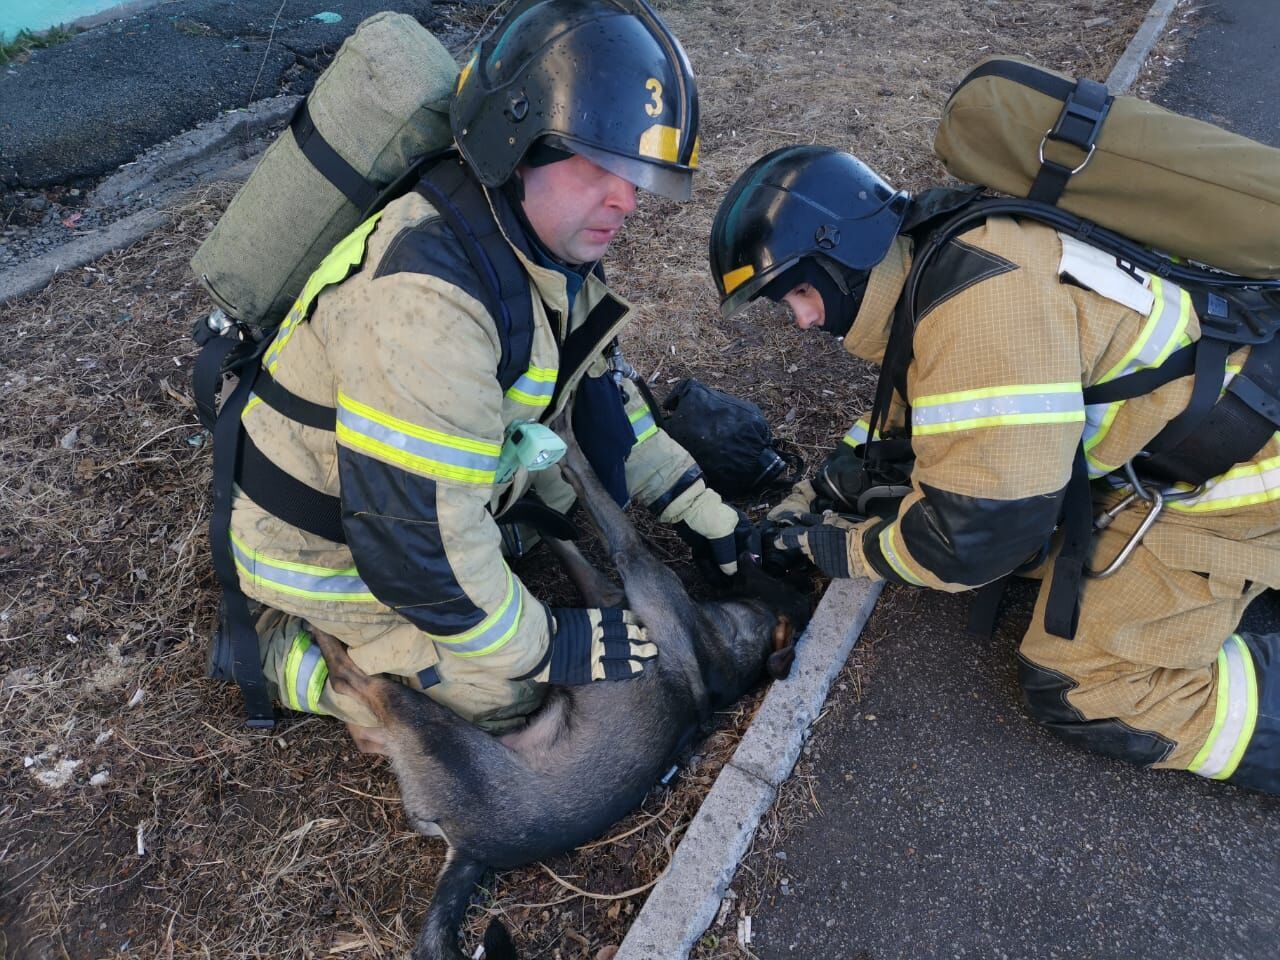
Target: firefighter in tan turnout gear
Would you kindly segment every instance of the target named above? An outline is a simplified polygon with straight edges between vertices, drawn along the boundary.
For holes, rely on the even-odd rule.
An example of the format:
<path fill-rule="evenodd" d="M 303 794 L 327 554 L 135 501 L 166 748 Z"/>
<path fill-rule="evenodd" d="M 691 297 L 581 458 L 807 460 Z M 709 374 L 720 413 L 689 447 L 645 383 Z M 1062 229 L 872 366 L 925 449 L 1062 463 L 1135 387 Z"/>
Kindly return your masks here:
<path fill-rule="evenodd" d="M 1264 589 L 1280 587 L 1280 491 L 1277 437 L 1202 486 L 1150 479 L 1140 458 L 1131 477 L 1124 469 L 1188 403 L 1190 376 L 1126 400 L 1094 402 L 1085 389 L 1154 367 L 1201 337 L 1201 321 L 1186 291 L 1033 220 L 991 216 L 944 243 L 918 274 L 912 354 L 887 375 L 895 393 L 883 426 L 868 446 L 868 421 L 856 424 L 814 480 L 800 485 L 770 516 L 782 525 L 777 548 L 802 553 L 832 577 L 857 576 L 954 592 L 984 585 L 1016 571 L 1043 578 L 1032 625 L 1019 646 L 1020 682 L 1028 712 L 1059 735 L 1099 752 L 1154 767 L 1179 769 L 1274 793 L 1280 784 L 1280 636 L 1235 633 L 1246 605 Z M 720 206 L 711 237 L 711 268 L 726 317 L 760 296 L 788 304 L 798 326 L 842 336 L 848 352 L 878 364 L 885 360 L 895 310 L 900 309 L 912 262 L 942 209 L 967 203 L 973 192 L 931 190 L 912 200 L 848 154 L 821 147 L 792 147 L 769 153 L 741 175 Z M 1054 598 L 1055 573 L 1066 563 L 1064 505 L 1075 462 L 1083 485 L 1086 466 L 1097 511 L 1110 507 L 1115 517 L 1089 540 L 1087 521 L 1081 554 L 1096 573 L 1120 561 L 1108 577 L 1086 577 L 1065 603 Z M 1248 356 L 1248 348 L 1232 352 L 1216 375 L 1229 381 Z M 1163 506 L 1137 545 L 1134 536 L 1154 506 Z M 1125 499 L 1135 479 L 1151 505 Z"/>
<path fill-rule="evenodd" d="M 243 462 L 230 526 L 242 591 L 269 608 L 260 621 L 266 676 L 280 702 L 291 709 L 336 715 L 357 727 L 375 723 L 365 707 L 331 691 L 311 627 L 336 635 L 365 672 L 391 674 L 490 730 L 510 726 L 536 707 L 546 684 L 631 678 L 657 653 L 629 612 L 619 609 L 549 609 L 532 596 L 507 565 L 500 523 L 521 500 L 565 511 L 573 495 L 552 465 L 557 440 L 543 425 L 566 409 L 587 455 L 616 500 L 640 502 L 704 548 L 726 573 L 734 570 L 740 515 L 706 486 L 693 459 L 659 428 L 615 344 L 632 308 L 606 286 L 598 262 L 636 205 L 637 188 L 685 201 L 697 160 L 698 94 L 680 45 L 648 6 L 636 0 L 527 0 L 513 9 L 462 70 L 450 112 L 457 150 L 427 172 L 419 186 L 361 225 L 326 258 L 266 351 L 255 396 L 245 408 Z"/>

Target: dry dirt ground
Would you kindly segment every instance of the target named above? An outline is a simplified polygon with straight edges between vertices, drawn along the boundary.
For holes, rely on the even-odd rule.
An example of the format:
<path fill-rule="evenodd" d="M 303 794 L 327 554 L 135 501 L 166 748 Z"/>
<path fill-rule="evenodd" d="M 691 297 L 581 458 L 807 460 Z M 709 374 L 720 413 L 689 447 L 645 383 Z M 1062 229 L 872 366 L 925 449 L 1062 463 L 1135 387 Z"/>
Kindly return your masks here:
<path fill-rule="evenodd" d="M 401 954 L 412 939 L 443 854 L 442 844 L 412 835 L 399 811 L 394 780 L 382 762 L 357 755 L 334 723 L 321 718 L 293 718 L 268 737 L 243 730 L 236 691 L 203 679 L 203 651 L 216 606 L 206 538 L 209 450 L 188 397 L 192 324 L 210 308 L 185 264 L 233 192 L 217 184 L 190 196 L 165 229 L 127 250 L 56 278 L 44 292 L 0 308 L 0 380 L 5 400 L 0 455 L 0 957 L 379 957 Z M 1147 0 L 982 0 L 667 2 L 660 7 L 687 49 L 701 84 L 703 166 L 693 202 L 679 207 L 647 197 L 611 259 L 611 280 L 642 309 L 623 346 L 660 395 L 678 378 L 693 375 L 759 403 L 781 434 L 816 462 L 866 405 L 875 375 L 821 336 L 802 338 L 777 311 L 759 306 L 731 323 L 716 320 L 704 249 L 716 201 L 743 166 L 768 149 L 791 142 L 823 142 L 853 150 L 902 187 L 921 188 L 942 175 L 928 147 L 949 89 L 979 57 L 996 52 L 1025 54 L 1047 65 L 1104 78 L 1148 7 Z M 498 875 L 472 912 L 472 933 L 497 914 L 513 928 L 524 957 L 599 957 L 620 940 L 754 708 L 750 702 L 721 719 L 672 787 L 658 790 L 604 841 L 556 861 Z M 728 923 L 705 940 L 700 956 L 742 956 Z M 678 564 L 686 559 L 677 539 L 649 526 L 659 551 Z M 519 569 L 551 594 L 563 589 L 537 563 Z M 875 679 L 863 665 L 846 672 L 839 696 Z M 740 884 L 743 902 L 752 897 L 753 866 Z M 785 826 L 776 816 L 757 842 Z M 784 792 L 803 797 L 803 776 Z"/>

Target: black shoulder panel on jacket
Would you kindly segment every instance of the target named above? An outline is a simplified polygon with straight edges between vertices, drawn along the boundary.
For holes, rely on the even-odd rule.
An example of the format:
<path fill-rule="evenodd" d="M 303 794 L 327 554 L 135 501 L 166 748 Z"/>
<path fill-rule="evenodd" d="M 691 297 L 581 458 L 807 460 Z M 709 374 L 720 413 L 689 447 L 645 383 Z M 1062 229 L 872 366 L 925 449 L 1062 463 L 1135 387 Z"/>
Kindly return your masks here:
<path fill-rule="evenodd" d="M 900 531 L 913 558 L 945 582 L 979 586 L 1008 574 L 1039 551 L 1054 529 L 1061 511 L 1065 488 L 1054 494 L 1013 500 L 1000 500 L 965 496 L 921 484 L 925 496 L 910 507 L 900 519 Z"/>
<path fill-rule="evenodd" d="M 448 635 L 460 633 L 480 623 L 487 615 L 464 592 L 451 568 L 441 534 L 436 504 L 436 482 L 395 468 L 339 444 L 338 454 L 344 518 L 343 527 L 360 576 L 379 600 L 428 633 Z"/>
<path fill-rule="evenodd" d="M 1019 653 L 1018 671 L 1024 706 L 1035 720 L 1060 737 L 1092 751 L 1148 767 L 1165 759 L 1174 748 L 1173 741 L 1154 732 L 1137 729 L 1116 718 L 1088 720 L 1068 702 L 1067 693 L 1079 684 L 1062 673 L 1037 665 Z"/>
<path fill-rule="evenodd" d="M 489 308 L 489 288 L 481 280 L 452 231 L 442 218 L 434 217 L 418 225 L 403 228 L 393 239 L 374 273 L 375 279 L 400 273 L 410 273 L 434 276 L 462 290 Z"/>
<path fill-rule="evenodd" d="M 934 308 L 967 289 L 985 280 L 1018 269 L 1017 265 L 995 254 L 980 249 L 953 238 L 929 261 L 919 283 L 916 322 L 923 320 Z"/>

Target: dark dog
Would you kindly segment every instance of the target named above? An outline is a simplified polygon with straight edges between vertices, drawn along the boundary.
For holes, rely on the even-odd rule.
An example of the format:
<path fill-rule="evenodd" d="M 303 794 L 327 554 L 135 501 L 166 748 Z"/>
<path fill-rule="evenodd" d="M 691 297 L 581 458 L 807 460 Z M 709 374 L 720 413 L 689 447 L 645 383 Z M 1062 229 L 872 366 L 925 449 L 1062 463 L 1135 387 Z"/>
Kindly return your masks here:
<path fill-rule="evenodd" d="M 473 888 L 488 867 L 506 869 L 557 855 L 594 837 L 636 806 L 710 714 L 753 688 L 767 668 L 772 677 L 787 676 L 794 656 L 793 632 L 809 618 L 808 599 L 743 562 L 737 590 L 744 599 L 695 604 L 677 577 L 650 553 L 639 535 L 600 484 L 571 437 L 563 470 L 601 533 L 622 579 L 625 599 L 659 648 L 659 656 L 638 679 L 553 688 L 527 726 L 499 739 L 486 734 L 428 698 L 401 685 L 361 673 L 335 639 L 317 632 L 335 689 L 365 701 L 385 727 L 383 741 L 399 781 L 407 817 L 418 832 L 447 839 L 450 849 L 415 949 L 413 960 L 461 960 L 459 928 Z M 571 543 L 552 544 L 590 606 L 621 602 L 620 590 L 594 569 Z M 495 922 L 484 937 L 488 959 L 515 956 L 504 927 Z"/>

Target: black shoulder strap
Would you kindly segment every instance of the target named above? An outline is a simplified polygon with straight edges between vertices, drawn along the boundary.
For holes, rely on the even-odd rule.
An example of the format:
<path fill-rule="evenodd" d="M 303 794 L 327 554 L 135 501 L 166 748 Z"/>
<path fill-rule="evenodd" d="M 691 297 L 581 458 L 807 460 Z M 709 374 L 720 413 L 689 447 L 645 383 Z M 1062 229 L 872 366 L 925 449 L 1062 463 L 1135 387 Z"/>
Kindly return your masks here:
<path fill-rule="evenodd" d="M 308 100 L 304 99 L 295 112 L 290 123 L 291 132 L 299 149 L 312 166 L 349 199 L 362 212 L 372 205 L 379 195 L 378 187 L 362 175 L 341 156 L 316 128 L 309 111 Z"/>
<path fill-rule="evenodd" d="M 418 183 L 417 189 L 438 211 L 458 239 L 489 293 L 490 301 L 487 305 L 496 320 L 502 347 L 497 376 L 504 390 L 509 389 L 527 369 L 532 351 L 533 317 L 529 278 L 495 219 L 485 190 L 467 170 L 457 155 L 446 158 L 425 172 Z"/>

